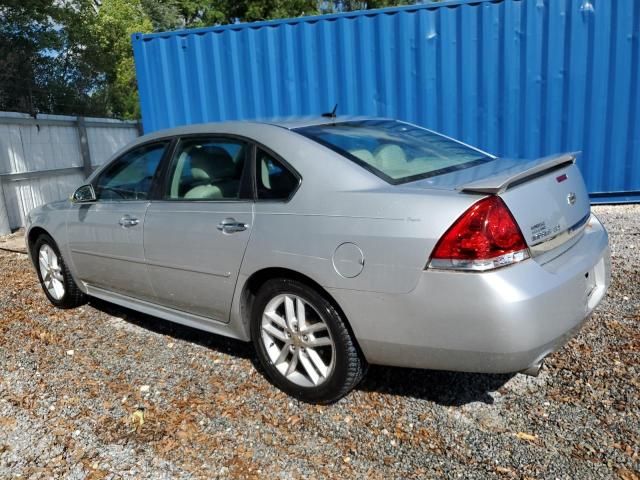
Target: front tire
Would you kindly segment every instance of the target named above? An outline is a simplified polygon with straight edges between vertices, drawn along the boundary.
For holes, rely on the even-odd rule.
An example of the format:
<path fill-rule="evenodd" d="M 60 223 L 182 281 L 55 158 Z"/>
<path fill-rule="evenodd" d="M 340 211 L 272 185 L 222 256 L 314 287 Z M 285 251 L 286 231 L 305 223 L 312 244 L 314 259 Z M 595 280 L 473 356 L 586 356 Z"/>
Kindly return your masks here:
<path fill-rule="evenodd" d="M 45 294 L 51 303 L 60 308 L 68 309 L 77 307 L 87 302 L 86 296 L 77 286 L 53 239 L 48 234 L 42 234 L 36 241 L 33 248 L 34 261 L 41 286 Z"/>
<path fill-rule="evenodd" d="M 283 278 L 268 281 L 259 290 L 254 301 L 251 316 L 251 335 L 261 364 L 272 383 L 288 394 L 306 402 L 324 404 L 336 401 L 353 389 L 361 381 L 367 364 L 359 352 L 343 318 L 330 301 L 314 289 L 296 280 Z"/>

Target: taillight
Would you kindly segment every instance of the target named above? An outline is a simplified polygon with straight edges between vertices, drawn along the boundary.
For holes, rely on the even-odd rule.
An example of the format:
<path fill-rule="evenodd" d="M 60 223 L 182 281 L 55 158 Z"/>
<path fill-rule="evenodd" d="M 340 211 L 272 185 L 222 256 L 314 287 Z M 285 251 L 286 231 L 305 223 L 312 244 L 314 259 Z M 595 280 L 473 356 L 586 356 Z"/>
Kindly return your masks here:
<path fill-rule="evenodd" d="M 490 196 L 479 201 L 469 208 L 449 229 L 438 242 L 431 256 L 428 267 L 432 268 L 483 271 L 506 266 L 529 258 L 529 251 L 522 233 L 508 208 L 498 196 Z"/>

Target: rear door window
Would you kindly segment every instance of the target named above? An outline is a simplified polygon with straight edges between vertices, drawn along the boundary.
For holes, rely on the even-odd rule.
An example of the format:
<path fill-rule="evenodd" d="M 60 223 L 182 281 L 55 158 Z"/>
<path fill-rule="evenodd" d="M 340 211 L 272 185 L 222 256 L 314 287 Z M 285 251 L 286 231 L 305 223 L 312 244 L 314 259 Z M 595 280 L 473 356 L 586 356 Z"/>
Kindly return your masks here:
<path fill-rule="evenodd" d="M 236 200 L 242 198 L 243 175 L 247 153 L 247 143 L 240 141 L 215 137 L 211 138 L 185 138 L 180 141 L 175 153 L 169 172 L 165 198 L 171 200 L 196 200 L 200 201 L 215 200 Z"/>

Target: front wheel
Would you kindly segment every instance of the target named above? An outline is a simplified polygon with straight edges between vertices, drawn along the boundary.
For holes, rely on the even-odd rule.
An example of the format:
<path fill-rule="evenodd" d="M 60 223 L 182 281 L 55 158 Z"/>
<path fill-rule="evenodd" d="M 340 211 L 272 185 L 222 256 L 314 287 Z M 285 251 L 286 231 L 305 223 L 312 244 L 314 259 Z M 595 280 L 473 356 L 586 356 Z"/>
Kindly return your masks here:
<path fill-rule="evenodd" d="M 55 243 L 49 235 L 43 234 L 36 241 L 33 248 L 37 273 L 40 283 L 45 294 L 52 304 L 60 308 L 73 308 L 86 303 L 86 295 L 78 288 Z"/>
<path fill-rule="evenodd" d="M 342 316 L 328 300 L 314 289 L 301 282 L 289 279 L 273 279 L 264 284 L 257 293 L 252 310 L 251 327 L 252 338 L 260 361 L 271 381 L 283 391 L 301 400 L 312 403 L 330 403 L 344 396 L 359 383 L 364 374 L 366 364 L 359 352 Z"/>

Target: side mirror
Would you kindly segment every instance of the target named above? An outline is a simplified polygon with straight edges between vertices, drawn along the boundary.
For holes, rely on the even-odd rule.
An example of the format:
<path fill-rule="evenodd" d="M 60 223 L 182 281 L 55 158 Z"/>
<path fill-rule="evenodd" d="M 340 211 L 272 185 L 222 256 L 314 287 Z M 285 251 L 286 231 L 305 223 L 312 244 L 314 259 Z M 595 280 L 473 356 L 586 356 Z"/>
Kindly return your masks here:
<path fill-rule="evenodd" d="M 92 184 L 82 185 L 72 194 L 71 201 L 75 203 L 82 203 L 96 201 L 96 195 L 93 187 Z"/>

